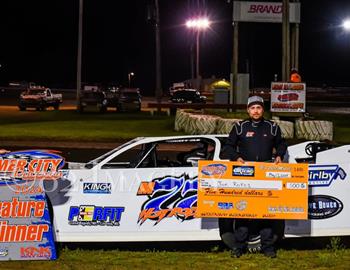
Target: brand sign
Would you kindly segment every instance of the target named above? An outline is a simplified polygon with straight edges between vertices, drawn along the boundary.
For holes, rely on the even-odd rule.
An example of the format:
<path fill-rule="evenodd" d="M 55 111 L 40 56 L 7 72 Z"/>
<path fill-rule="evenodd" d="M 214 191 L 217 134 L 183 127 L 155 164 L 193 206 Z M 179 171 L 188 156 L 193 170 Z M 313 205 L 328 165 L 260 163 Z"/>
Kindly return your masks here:
<path fill-rule="evenodd" d="M 50 247 L 37 247 L 32 246 L 28 247 L 21 247 L 20 250 L 20 254 L 21 258 L 32 258 L 30 259 L 39 258 L 43 258 L 50 259 L 51 257 L 52 256 Z"/>
<path fill-rule="evenodd" d="M 232 175 L 235 176 L 254 176 L 254 166 L 233 166 Z"/>
<path fill-rule="evenodd" d="M 228 210 L 233 208 L 233 203 L 231 202 L 219 202 L 218 204 L 218 208 L 221 209 Z"/>
<path fill-rule="evenodd" d="M 0 257 L 6 257 L 8 254 L 8 248 L 0 248 Z"/>
<path fill-rule="evenodd" d="M 271 108 L 270 108 L 272 112 L 305 112 L 306 102 L 306 83 L 298 83 L 276 82 L 272 82 L 271 85 Z"/>
<path fill-rule="evenodd" d="M 68 219 L 69 225 L 78 225 L 101 226 L 108 225 L 111 226 L 119 226 L 122 214 L 126 208 L 122 207 L 104 207 L 92 205 L 81 205 L 79 206 L 71 206 L 69 212 Z"/>
<path fill-rule="evenodd" d="M 309 196 L 309 205 L 308 210 L 309 208 L 308 215 L 309 219 L 326 219 L 335 216 L 341 212 L 343 208 L 343 203 L 338 199 L 334 197 L 326 195 L 311 195 L 313 196 Z"/>
<path fill-rule="evenodd" d="M 344 180 L 345 179 L 347 175 L 345 171 L 338 165 L 310 165 L 309 168 L 309 186 L 319 187 L 323 186 L 327 187 L 331 185 L 332 182 L 338 179 Z"/>
<path fill-rule="evenodd" d="M 84 183 L 83 186 L 83 193 L 98 194 L 111 194 L 112 187 L 111 183 Z"/>
<path fill-rule="evenodd" d="M 278 23 L 282 23 L 282 16 L 283 8 L 281 2 L 255 2 L 237 1 L 233 1 L 234 6 L 233 19 L 235 21 L 255 22 Z M 289 21 L 292 23 L 300 23 L 300 3 L 289 3 Z"/>
<path fill-rule="evenodd" d="M 227 168 L 225 165 L 221 164 L 212 164 L 202 168 L 202 173 L 209 176 L 212 175 L 221 175 L 225 173 Z"/>

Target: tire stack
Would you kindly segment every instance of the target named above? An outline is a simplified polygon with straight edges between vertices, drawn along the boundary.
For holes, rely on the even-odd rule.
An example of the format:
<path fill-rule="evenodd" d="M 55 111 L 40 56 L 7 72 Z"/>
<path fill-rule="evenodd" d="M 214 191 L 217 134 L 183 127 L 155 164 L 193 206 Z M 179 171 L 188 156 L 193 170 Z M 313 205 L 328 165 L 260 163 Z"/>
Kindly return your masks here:
<path fill-rule="evenodd" d="M 298 120 L 295 124 L 295 134 L 297 139 L 316 140 L 333 140 L 333 123 L 329 121 L 316 121 L 312 120 L 306 121 Z"/>
<path fill-rule="evenodd" d="M 284 139 L 292 139 L 294 136 L 294 123 L 289 121 L 285 121 L 272 119 L 272 121 L 278 124 L 281 130 L 281 134 Z"/>
<path fill-rule="evenodd" d="M 181 110 L 177 110 L 175 120 L 175 131 L 184 131 L 185 133 L 194 135 L 199 134 L 229 134 L 235 122 L 242 120 L 240 119 L 225 119 L 217 116 L 209 115 Z M 314 140 L 333 140 L 333 123 L 328 121 L 304 121 L 298 120 L 294 123 L 289 121 L 284 121 L 276 119 L 271 120 L 275 122 L 281 127 L 282 138 L 289 139 L 294 138 L 294 132 L 297 139 Z"/>
<path fill-rule="evenodd" d="M 183 110 L 179 110 L 179 108 L 176 112 L 175 120 L 175 124 L 174 129 L 176 131 L 183 131 L 185 128 L 189 119 L 189 113 Z"/>
<path fill-rule="evenodd" d="M 237 122 L 241 120 L 242 119 L 225 119 L 221 118 L 217 120 L 217 134 L 228 134 L 230 133 L 235 122 Z"/>
<path fill-rule="evenodd" d="M 189 117 L 188 123 L 185 127 L 184 129 L 185 133 L 193 135 L 202 134 L 215 134 L 216 132 L 217 120 L 220 118 L 216 116 L 206 115 L 190 114 Z"/>

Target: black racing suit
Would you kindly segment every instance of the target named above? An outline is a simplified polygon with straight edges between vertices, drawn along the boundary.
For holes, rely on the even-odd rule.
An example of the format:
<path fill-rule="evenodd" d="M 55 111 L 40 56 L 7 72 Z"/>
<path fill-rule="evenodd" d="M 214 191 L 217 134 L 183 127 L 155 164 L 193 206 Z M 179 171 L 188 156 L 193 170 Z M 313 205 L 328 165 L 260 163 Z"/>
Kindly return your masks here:
<path fill-rule="evenodd" d="M 230 133 L 226 144 L 224 147 L 223 157 L 235 162 L 239 157 L 246 161 L 271 162 L 274 149 L 275 151 L 275 156 L 280 156 L 282 160 L 287 148 L 287 146 L 284 140 L 281 136 L 281 130 L 274 122 L 263 119 L 258 122 L 249 119 L 235 123 Z M 274 229 L 282 222 L 278 220 L 259 219 L 261 220 L 237 219 L 236 218 L 235 223 L 234 241 L 233 248 L 242 250 L 246 249 L 249 235 L 249 229 L 252 225 L 259 230 L 261 240 L 262 250 L 265 252 L 274 251 L 274 246 L 273 245 L 276 239 L 274 239 Z"/>

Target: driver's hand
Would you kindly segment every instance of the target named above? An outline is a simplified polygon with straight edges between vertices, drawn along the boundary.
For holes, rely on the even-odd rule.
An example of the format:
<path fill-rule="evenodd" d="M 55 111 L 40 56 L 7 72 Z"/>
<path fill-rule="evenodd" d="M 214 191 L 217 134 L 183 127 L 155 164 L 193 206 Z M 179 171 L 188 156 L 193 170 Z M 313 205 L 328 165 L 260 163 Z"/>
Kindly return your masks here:
<path fill-rule="evenodd" d="M 279 157 L 278 155 L 275 159 L 274 163 L 277 164 L 282 162 L 280 155 Z"/>
<path fill-rule="evenodd" d="M 240 157 L 237 159 L 237 162 L 244 163 L 246 162 Z"/>

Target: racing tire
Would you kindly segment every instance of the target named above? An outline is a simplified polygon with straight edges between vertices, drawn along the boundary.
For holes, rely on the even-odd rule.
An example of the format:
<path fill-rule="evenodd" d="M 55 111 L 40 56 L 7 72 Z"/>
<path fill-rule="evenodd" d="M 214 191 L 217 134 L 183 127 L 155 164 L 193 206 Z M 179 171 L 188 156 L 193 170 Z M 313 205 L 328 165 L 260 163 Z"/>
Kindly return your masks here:
<path fill-rule="evenodd" d="M 235 219 L 229 218 L 219 218 L 219 230 L 221 239 L 228 248 L 233 249 L 234 245 Z M 250 230 L 250 235 L 248 241 L 248 251 L 252 253 L 256 253 L 261 251 L 261 242 L 259 233 L 256 227 L 254 225 L 249 228 Z M 274 231 L 275 233 L 273 237 L 275 243 L 284 237 L 284 221 L 281 220 L 281 222 L 276 223 L 274 227 Z"/>
<path fill-rule="evenodd" d="M 53 108 L 54 106 L 54 110 L 59 110 L 59 104 L 54 104 Z"/>
<path fill-rule="evenodd" d="M 26 107 L 24 106 L 19 106 L 19 110 L 21 111 L 25 111 L 26 109 Z"/>

